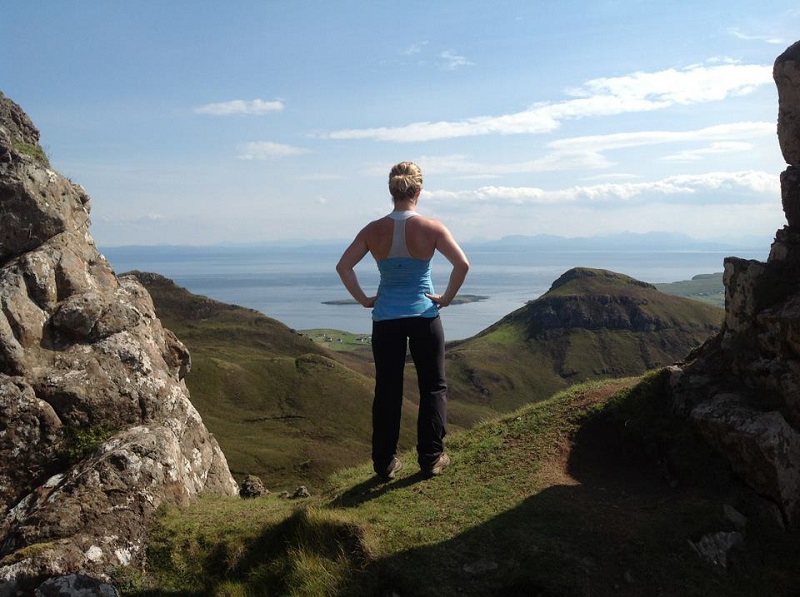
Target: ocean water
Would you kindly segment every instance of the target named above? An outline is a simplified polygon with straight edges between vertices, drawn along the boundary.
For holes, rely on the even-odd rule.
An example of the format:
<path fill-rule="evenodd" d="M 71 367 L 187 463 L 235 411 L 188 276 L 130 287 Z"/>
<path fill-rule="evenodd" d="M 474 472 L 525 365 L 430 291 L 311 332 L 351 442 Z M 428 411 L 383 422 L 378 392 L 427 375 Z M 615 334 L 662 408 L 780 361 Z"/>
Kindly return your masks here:
<path fill-rule="evenodd" d="M 331 328 L 357 333 L 369 333 L 371 328 L 370 310 L 357 305 L 326 305 L 322 302 L 349 298 L 334 269 L 342 248 L 320 247 L 277 248 L 273 247 L 240 248 L 222 247 L 120 247 L 101 249 L 117 273 L 138 270 L 164 275 L 192 292 L 225 302 L 256 309 L 294 329 Z M 650 283 L 671 282 L 690 279 L 693 275 L 723 271 L 723 258 L 729 255 L 764 261 L 767 251 L 638 251 L 632 250 L 598 251 L 484 250 L 465 247 L 471 262 L 471 270 L 460 293 L 488 296 L 486 300 L 468 304 L 450 306 L 442 310 L 442 319 L 448 340 L 463 339 L 474 335 L 548 290 L 553 281 L 570 268 L 579 266 L 607 269 Z M 356 269 L 363 288 L 369 294 L 377 289 L 378 277 L 374 263 L 368 256 Z M 433 263 L 433 283 L 440 293 L 446 286 L 450 265 L 438 256 Z"/>

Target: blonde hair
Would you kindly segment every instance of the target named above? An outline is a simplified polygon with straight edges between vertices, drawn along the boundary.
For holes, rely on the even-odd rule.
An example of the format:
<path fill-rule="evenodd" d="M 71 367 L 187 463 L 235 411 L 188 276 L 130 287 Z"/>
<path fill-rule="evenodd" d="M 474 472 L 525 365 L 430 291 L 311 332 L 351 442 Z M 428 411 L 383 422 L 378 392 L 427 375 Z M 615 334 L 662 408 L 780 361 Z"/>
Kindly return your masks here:
<path fill-rule="evenodd" d="M 407 199 L 412 199 L 421 191 L 423 180 L 422 170 L 412 162 L 401 162 L 392 167 L 389 177 L 389 189 L 394 202 Z"/>

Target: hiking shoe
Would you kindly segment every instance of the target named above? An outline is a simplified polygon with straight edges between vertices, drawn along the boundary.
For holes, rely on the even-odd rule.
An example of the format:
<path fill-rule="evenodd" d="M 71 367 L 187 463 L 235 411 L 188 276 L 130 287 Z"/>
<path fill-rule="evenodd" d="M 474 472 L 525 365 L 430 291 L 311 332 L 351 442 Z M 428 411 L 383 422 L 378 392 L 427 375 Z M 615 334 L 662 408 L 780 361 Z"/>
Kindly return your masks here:
<path fill-rule="evenodd" d="M 443 452 L 432 465 L 424 470 L 425 474 L 430 477 L 437 476 L 441 474 L 445 468 L 449 466 L 451 462 L 449 455 Z"/>
<path fill-rule="evenodd" d="M 394 479 L 397 472 L 403 468 L 402 462 L 398 458 L 394 457 L 387 467 L 384 472 L 378 474 L 381 478 L 389 480 Z"/>

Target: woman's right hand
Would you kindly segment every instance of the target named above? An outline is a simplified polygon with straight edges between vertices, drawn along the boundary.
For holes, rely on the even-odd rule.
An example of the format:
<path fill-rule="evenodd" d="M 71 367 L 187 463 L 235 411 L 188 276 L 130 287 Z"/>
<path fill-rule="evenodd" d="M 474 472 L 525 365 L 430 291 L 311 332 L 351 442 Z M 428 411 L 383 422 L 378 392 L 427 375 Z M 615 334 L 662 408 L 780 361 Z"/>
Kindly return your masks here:
<path fill-rule="evenodd" d="M 366 297 L 366 300 L 361 303 L 363 307 L 368 308 L 373 308 L 376 301 L 378 297 L 377 295 L 369 297 Z"/>

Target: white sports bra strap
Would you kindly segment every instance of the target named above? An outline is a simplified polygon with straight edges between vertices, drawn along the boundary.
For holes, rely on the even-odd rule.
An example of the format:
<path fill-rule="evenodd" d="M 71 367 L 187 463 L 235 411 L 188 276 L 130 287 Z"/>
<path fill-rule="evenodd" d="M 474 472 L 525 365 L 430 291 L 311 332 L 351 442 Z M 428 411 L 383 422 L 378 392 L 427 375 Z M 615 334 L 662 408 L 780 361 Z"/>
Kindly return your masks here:
<path fill-rule="evenodd" d="M 411 257 L 406 244 L 405 237 L 405 224 L 407 220 L 419 214 L 409 210 L 407 211 L 393 211 L 387 216 L 393 220 L 393 233 L 392 244 L 389 253 L 388 258 L 399 257 Z"/>

